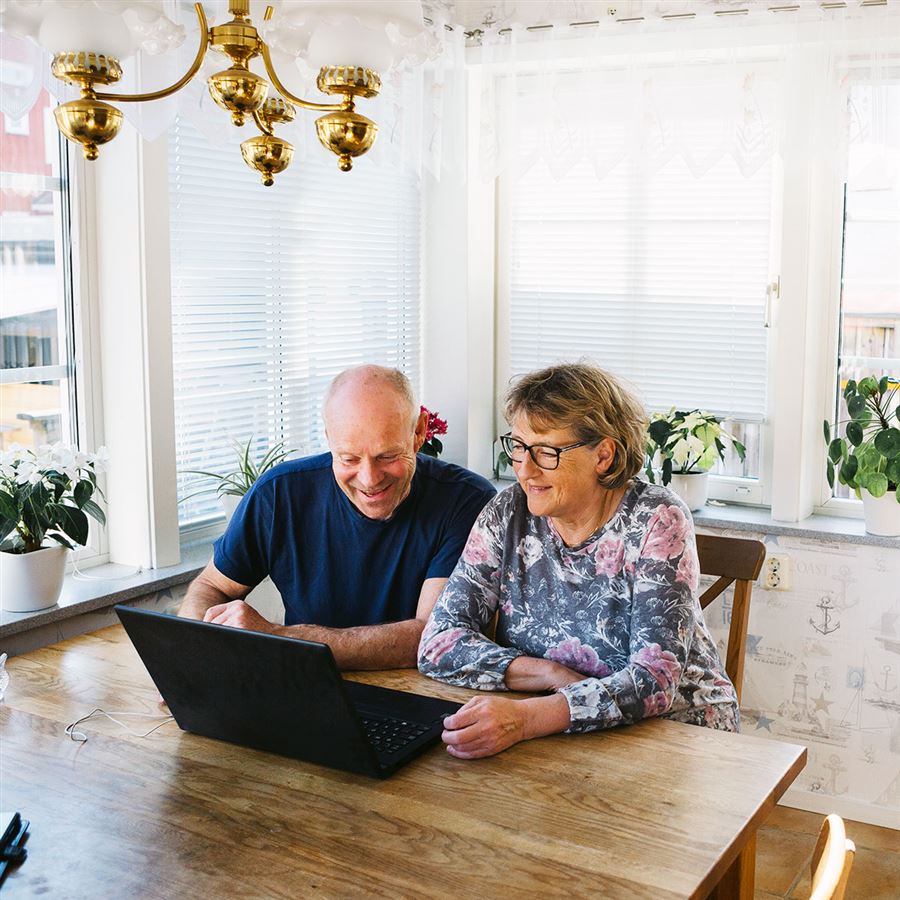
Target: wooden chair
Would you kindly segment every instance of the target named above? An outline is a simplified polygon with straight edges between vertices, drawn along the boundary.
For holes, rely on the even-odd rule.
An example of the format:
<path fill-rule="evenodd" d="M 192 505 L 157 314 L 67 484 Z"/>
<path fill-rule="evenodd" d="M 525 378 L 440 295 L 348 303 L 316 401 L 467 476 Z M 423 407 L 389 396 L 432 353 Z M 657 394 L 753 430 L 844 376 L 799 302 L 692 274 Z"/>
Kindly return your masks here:
<path fill-rule="evenodd" d="M 811 889 L 810 900 L 843 900 L 850 871 L 855 853 L 855 843 L 846 837 L 845 825 L 841 817 L 835 814 L 829 814 L 825 819 L 821 828 L 811 862 Z"/>
<path fill-rule="evenodd" d="M 760 541 L 704 535 L 697 535 L 697 547 L 701 574 L 719 577 L 700 597 L 701 608 L 705 609 L 734 582 L 734 592 L 725 669 L 735 688 L 739 701 L 741 696 L 752 583 L 759 577 L 766 554 L 764 545 Z"/>

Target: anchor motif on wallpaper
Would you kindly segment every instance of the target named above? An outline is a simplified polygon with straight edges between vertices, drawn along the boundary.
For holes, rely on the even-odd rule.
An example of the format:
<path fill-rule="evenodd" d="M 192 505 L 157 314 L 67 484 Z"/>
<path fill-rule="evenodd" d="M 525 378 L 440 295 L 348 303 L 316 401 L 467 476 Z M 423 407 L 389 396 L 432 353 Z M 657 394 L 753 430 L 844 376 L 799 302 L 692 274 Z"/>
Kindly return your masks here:
<path fill-rule="evenodd" d="M 892 669 L 892 665 L 884 665 L 881 670 L 883 674 L 883 685 L 878 685 L 876 681 L 876 686 L 879 687 L 881 693 L 891 693 L 897 690 L 897 685 L 890 686 L 892 682 L 896 682 L 897 678 L 891 675 Z"/>
<path fill-rule="evenodd" d="M 826 595 L 816 604 L 816 608 L 821 610 L 822 616 L 821 623 L 817 623 L 811 616 L 809 622 L 818 633 L 825 635 L 832 633 L 840 628 L 840 622 L 835 620 L 833 625 L 831 615 L 835 609 L 832 604 L 831 595 Z"/>

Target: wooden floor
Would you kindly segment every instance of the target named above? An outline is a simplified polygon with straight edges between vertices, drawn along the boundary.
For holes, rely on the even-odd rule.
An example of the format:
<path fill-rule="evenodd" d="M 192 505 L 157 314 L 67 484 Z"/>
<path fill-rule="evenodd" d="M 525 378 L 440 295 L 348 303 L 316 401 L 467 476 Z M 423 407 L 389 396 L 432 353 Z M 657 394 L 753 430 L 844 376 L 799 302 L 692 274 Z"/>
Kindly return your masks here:
<path fill-rule="evenodd" d="M 778 806 L 758 834 L 755 900 L 770 900 L 774 898 L 807 898 L 809 894 L 809 862 L 824 815 Z M 891 829 L 845 820 L 848 837 L 856 843 L 856 854 L 848 885 L 847 900 L 897 900 L 900 896 L 900 832 Z"/>

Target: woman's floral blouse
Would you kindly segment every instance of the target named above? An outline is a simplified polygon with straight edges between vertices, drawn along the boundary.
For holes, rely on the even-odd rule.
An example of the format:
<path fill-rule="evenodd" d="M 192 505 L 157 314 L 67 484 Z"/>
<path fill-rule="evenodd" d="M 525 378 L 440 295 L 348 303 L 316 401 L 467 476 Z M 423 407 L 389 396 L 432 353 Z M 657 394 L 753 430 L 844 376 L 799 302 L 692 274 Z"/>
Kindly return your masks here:
<path fill-rule="evenodd" d="M 513 659 L 521 655 L 555 660 L 587 677 L 560 690 L 570 706 L 570 733 L 606 728 L 660 715 L 684 722 L 735 731 L 739 729 L 739 712 L 734 690 L 707 629 L 696 596 L 699 572 L 692 518 L 683 503 L 666 488 L 637 481 L 629 488 L 612 519 L 580 546 L 567 548 L 547 518 L 530 515 L 524 491 L 517 484 L 490 501 L 478 518 L 461 557 L 433 611 L 419 646 L 419 669 L 428 676 L 457 685 L 485 690 L 506 690 L 504 672 Z M 499 610 L 495 644 L 482 633 Z"/>

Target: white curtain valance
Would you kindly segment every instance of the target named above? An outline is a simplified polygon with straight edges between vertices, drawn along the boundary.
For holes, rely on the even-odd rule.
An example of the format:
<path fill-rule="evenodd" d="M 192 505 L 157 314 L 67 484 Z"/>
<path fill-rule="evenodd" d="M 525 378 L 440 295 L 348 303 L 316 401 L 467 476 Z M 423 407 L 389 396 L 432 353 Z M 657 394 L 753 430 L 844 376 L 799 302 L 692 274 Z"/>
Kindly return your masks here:
<path fill-rule="evenodd" d="M 885 28 L 874 18 L 857 18 L 851 23 L 835 20 L 725 29 L 666 34 L 612 34 L 598 27 L 590 35 L 585 28 L 561 24 L 548 31 L 532 31 L 518 25 L 489 28 L 481 36 L 481 47 L 469 51 L 469 61 L 481 65 L 482 80 L 479 170 L 484 182 L 506 173 L 516 178 L 540 160 L 559 178 L 585 160 L 601 179 L 626 159 L 652 174 L 678 157 L 697 178 L 729 156 L 747 178 L 781 151 L 798 84 L 814 104 L 817 127 L 803 136 L 810 159 L 837 139 L 843 149 L 862 124 L 846 114 L 850 85 L 860 77 L 870 82 L 900 79 L 900 28 Z M 883 120 L 899 114 L 896 110 L 880 110 Z M 884 140 L 891 129 L 881 127 Z"/>

